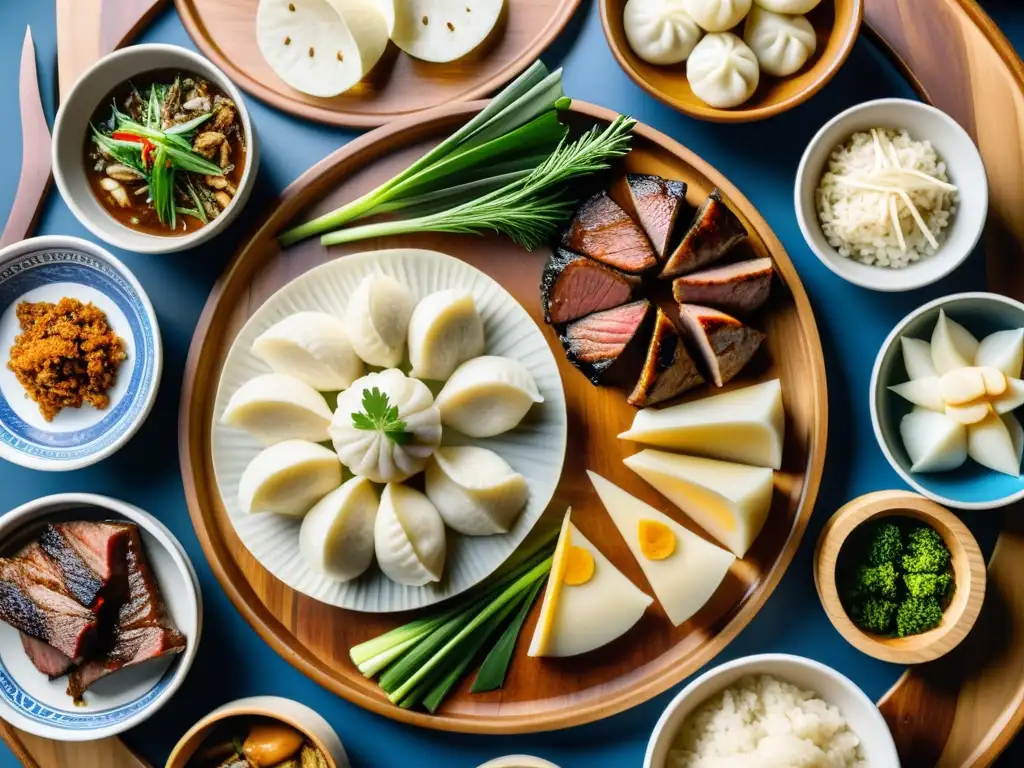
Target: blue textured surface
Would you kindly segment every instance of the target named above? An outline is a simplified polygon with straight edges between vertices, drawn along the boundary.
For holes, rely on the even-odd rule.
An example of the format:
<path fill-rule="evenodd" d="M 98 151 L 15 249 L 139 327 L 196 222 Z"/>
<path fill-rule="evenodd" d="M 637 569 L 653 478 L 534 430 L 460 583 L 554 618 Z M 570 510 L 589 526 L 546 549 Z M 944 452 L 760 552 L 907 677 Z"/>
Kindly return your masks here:
<path fill-rule="evenodd" d="M 238 241 L 282 188 L 313 163 L 352 138 L 356 132 L 306 124 L 250 99 L 251 114 L 261 133 L 264 152 L 256 191 L 240 221 L 213 244 L 185 254 L 157 257 L 117 252 L 148 290 L 162 325 L 166 364 L 159 399 L 146 425 L 127 448 L 96 467 L 63 475 L 41 474 L 0 463 L 0 496 L 5 509 L 50 492 L 85 491 L 111 494 L 147 509 L 163 521 L 183 543 L 199 573 L 206 606 L 204 635 L 195 666 L 179 693 L 157 717 L 125 736 L 131 745 L 160 767 L 173 743 L 201 715 L 221 703 L 242 696 L 270 693 L 296 698 L 319 710 L 336 728 L 357 767 L 426 766 L 469 768 L 498 755 L 520 752 L 539 754 L 567 768 L 627 768 L 640 765 L 649 733 L 672 692 L 628 712 L 593 725 L 553 733 L 516 737 L 465 736 L 415 729 L 369 714 L 321 689 L 269 649 L 234 610 L 205 561 L 187 513 L 177 460 L 177 411 L 182 372 L 193 330 L 211 287 Z M 565 90 L 574 97 L 625 112 L 669 134 L 714 164 L 744 192 L 770 223 L 795 262 L 815 308 L 828 365 L 831 421 L 828 461 L 816 512 L 799 552 L 778 590 L 750 625 L 715 662 L 757 652 L 788 652 L 811 656 L 854 678 L 872 698 L 882 695 L 902 669 L 867 658 L 846 644 L 830 626 L 814 591 L 810 559 L 818 533 L 832 511 L 852 497 L 871 490 L 903 486 L 875 445 L 868 412 L 868 385 L 874 356 L 889 330 L 907 311 L 939 295 L 983 288 L 983 262 L 977 255 L 941 283 L 907 295 L 876 294 L 848 285 L 823 267 L 803 244 L 792 207 L 792 183 L 801 152 L 818 127 L 842 109 L 873 97 L 914 95 L 888 63 L 863 39 L 835 80 L 807 104 L 765 123 L 718 126 L 691 120 L 658 103 L 637 88 L 618 67 L 606 46 L 594 1 L 586 0 L 568 28 L 543 58 L 551 66 L 565 66 Z M 30 22 L 36 39 L 46 108 L 52 120 L 56 81 L 54 8 L 52 1 L 0 2 L 0 24 L 6 45 L 0 47 L 0 98 L 10 117 L 0 125 L 6 151 L 0 154 L 0 211 L 7 211 L 17 185 L 20 137 L 16 119 L 18 57 L 25 24 Z M 1024 46 L 1024 10 L 1017 0 L 990 0 L 984 3 L 1020 48 Z M 40 232 L 89 236 L 53 192 L 41 221 Z M 144 34 L 144 39 L 192 46 L 173 10 L 160 17 Z M 980 528 L 992 514 L 964 516 L 990 547 L 993 533 Z M 1024 764 L 1024 749 L 1016 747 L 1000 766 Z M 0 749 L 0 768 L 15 765 L 14 758 Z"/>

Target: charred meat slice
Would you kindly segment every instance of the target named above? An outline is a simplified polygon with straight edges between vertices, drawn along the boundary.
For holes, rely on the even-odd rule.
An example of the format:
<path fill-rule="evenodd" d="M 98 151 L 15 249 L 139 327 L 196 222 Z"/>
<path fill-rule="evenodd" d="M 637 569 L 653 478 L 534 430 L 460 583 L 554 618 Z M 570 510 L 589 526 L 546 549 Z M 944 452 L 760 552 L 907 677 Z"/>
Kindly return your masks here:
<path fill-rule="evenodd" d="M 684 304 L 680 306 L 680 315 L 684 329 L 699 349 L 716 386 L 722 386 L 733 378 L 750 360 L 765 339 L 765 334 L 742 323 L 730 315 L 708 307 Z"/>
<path fill-rule="evenodd" d="M 639 407 L 645 407 L 668 400 L 705 383 L 673 323 L 662 310 L 657 308 L 653 332 L 639 380 L 628 398 L 630 404 Z"/>
<path fill-rule="evenodd" d="M 735 314 L 748 314 L 762 306 L 769 296 L 773 272 L 771 259 L 766 257 L 718 267 L 678 277 L 673 282 L 673 296 L 677 302 L 711 306 Z"/>
<path fill-rule="evenodd" d="M 562 236 L 562 244 L 565 248 L 631 274 L 639 274 L 656 265 L 657 260 L 650 242 L 637 223 L 602 190 L 582 203 Z"/>
<path fill-rule="evenodd" d="M 561 336 L 568 359 L 595 384 L 624 382 L 632 369 L 633 377 L 639 367 L 645 341 L 645 332 L 649 324 L 648 319 L 653 314 L 651 303 L 644 299 L 629 304 L 595 313 L 577 320 L 566 327 Z"/>
<path fill-rule="evenodd" d="M 723 200 L 718 189 L 714 189 L 696 213 L 694 219 L 682 240 L 667 260 L 660 276 L 664 279 L 695 271 L 721 258 L 748 235 L 744 225 Z"/>
<path fill-rule="evenodd" d="M 626 206 L 626 210 L 632 210 L 651 243 L 658 258 L 663 260 L 667 254 L 669 243 L 681 209 L 684 205 L 687 186 L 685 182 L 666 179 L 660 176 L 644 174 L 628 174 L 625 179 L 630 206 Z"/>
<path fill-rule="evenodd" d="M 132 527 L 127 544 L 126 555 L 128 582 L 128 597 L 120 609 L 111 649 L 100 658 L 87 661 L 72 671 L 69 680 L 68 693 L 77 700 L 96 681 L 123 668 L 184 650 L 186 641 L 167 614 L 158 585 L 145 559 L 142 543 L 137 530 Z"/>
<path fill-rule="evenodd" d="M 71 659 L 79 659 L 87 653 L 95 640 L 98 621 L 95 613 L 78 602 L 65 584 L 61 572 L 37 543 L 32 543 L 12 558 L 0 558 L 0 619 L 33 638 L 44 642 Z"/>
<path fill-rule="evenodd" d="M 546 321 L 551 324 L 559 324 L 571 321 L 591 313 L 621 305 L 629 301 L 635 288 L 640 283 L 638 278 L 605 266 L 589 258 L 561 249 L 556 249 L 549 258 L 543 271 L 541 283 L 541 296 Z"/>
<path fill-rule="evenodd" d="M 41 535 L 39 541 L 42 548 L 59 568 L 70 591 L 79 602 L 86 607 L 98 610 L 104 599 L 111 596 L 112 591 L 123 590 L 125 571 L 125 551 L 130 532 L 135 528 L 131 523 L 95 521 L 79 521 L 49 524 Z M 117 597 L 123 599 L 123 593 Z"/>
<path fill-rule="evenodd" d="M 37 670 L 52 679 L 65 675 L 73 667 L 73 662 L 69 657 L 43 641 L 21 632 L 20 637 L 25 653 Z"/>

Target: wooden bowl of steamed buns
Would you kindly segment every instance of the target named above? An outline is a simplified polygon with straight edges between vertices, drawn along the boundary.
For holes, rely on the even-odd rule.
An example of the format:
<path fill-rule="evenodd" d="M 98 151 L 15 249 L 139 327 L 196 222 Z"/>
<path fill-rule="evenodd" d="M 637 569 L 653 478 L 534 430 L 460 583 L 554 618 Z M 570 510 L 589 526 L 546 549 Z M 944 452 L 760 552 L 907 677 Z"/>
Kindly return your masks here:
<path fill-rule="evenodd" d="M 748 122 L 768 118 L 797 106 L 819 91 L 832 77 L 851 53 L 863 16 L 863 0 L 600 0 L 602 23 L 613 55 L 632 80 L 659 100 L 692 117 L 715 122 Z"/>

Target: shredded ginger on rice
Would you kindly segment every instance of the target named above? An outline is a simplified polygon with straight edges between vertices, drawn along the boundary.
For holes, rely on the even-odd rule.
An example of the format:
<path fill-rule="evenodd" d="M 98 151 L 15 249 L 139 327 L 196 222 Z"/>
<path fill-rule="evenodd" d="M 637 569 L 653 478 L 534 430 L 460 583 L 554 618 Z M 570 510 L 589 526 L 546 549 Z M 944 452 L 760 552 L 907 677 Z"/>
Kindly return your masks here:
<path fill-rule="evenodd" d="M 935 253 L 956 210 L 956 187 L 949 183 L 945 165 L 928 141 L 916 141 L 905 131 L 880 128 L 856 133 L 831 153 L 826 171 L 816 192 L 816 203 L 823 232 L 830 245 L 841 255 L 868 265 L 901 268 Z"/>

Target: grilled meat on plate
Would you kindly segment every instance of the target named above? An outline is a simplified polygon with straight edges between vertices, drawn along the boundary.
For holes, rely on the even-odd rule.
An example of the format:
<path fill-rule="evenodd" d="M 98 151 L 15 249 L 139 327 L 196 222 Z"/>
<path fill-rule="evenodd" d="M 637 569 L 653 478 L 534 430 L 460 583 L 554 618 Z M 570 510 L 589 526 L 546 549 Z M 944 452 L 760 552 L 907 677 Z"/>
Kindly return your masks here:
<path fill-rule="evenodd" d="M 553 324 L 565 323 L 594 312 L 614 307 L 628 302 L 639 283 L 639 278 L 608 267 L 592 259 L 559 248 L 554 251 L 546 263 L 541 279 L 541 296 L 546 322 Z"/>
<path fill-rule="evenodd" d="M 656 265 L 657 260 L 651 243 L 638 224 L 603 190 L 586 200 L 580 205 L 562 237 L 561 246 L 630 274 L 640 274 Z"/>
<path fill-rule="evenodd" d="M 764 304 L 769 296 L 773 272 L 771 259 L 766 257 L 722 266 L 678 277 L 673 282 L 673 296 L 677 302 L 710 306 L 733 314 L 750 314 Z"/>
<path fill-rule="evenodd" d="M 640 376 L 632 392 L 627 399 L 630 404 L 641 408 L 663 402 L 705 383 L 673 323 L 662 310 L 657 308 L 653 332 Z"/>
<path fill-rule="evenodd" d="M 698 210 L 683 239 L 668 258 L 659 276 L 664 279 L 695 271 L 723 257 L 736 245 L 747 237 L 748 233 L 741 221 L 729 208 L 722 198 L 718 189 L 714 189 Z"/>
<path fill-rule="evenodd" d="M 684 329 L 699 349 L 716 386 L 722 386 L 729 381 L 745 367 L 765 339 L 765 334 L 747 326 L 731 316 L 712 308 L 685 304 L 680 306 L 680 316 Z"/>
<path fill-rule="evenodd" d="M 685 182 L 670 180 L 660 176 L 644 174 L 629 174 L 624 178 L 629 205 L 623 206 L 634 215 L 647 235 L 658 258 L 663 260 L 667 254 L 670 240 L 682 207 L 684 206 L 687 187 Z"/>
<path fill-rule="evenodd" d="M 650 324 L 648 319 L 653 315 L 651 303 L 646 298 L 622 306 L 591 314 L 572 323 L 561 333 L 561 340 L 569 360 L 594 383 L 623 383 L 628 380 L 635 381 L 636 372 L 640 366 L 646 339 L 645 333 Z"/>

